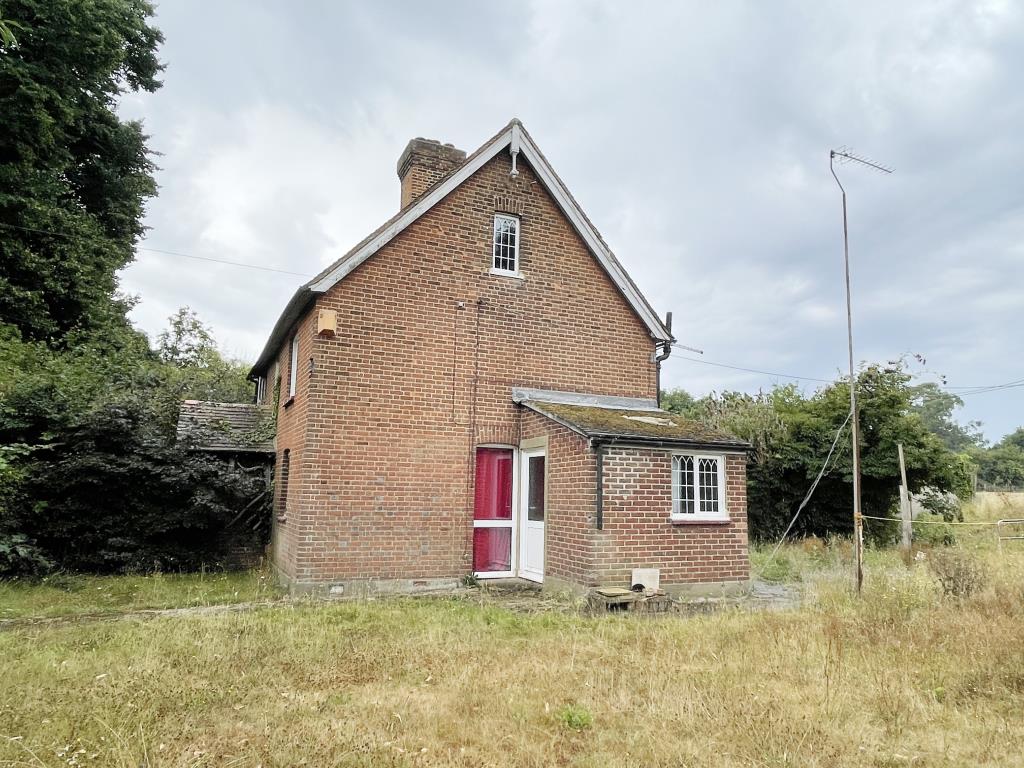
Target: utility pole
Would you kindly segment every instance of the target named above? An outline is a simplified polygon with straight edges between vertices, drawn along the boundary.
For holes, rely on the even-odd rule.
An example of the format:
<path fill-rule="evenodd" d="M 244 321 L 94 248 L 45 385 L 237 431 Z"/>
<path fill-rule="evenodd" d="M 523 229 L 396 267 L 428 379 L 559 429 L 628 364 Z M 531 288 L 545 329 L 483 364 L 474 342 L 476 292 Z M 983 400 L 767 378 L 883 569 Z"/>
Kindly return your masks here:
<path fill-rule="evenodd" d="M 854 161 L 888 174 L 892 170 L 855 155 L 851 150 L 843 149 L 830 151 L 830 170 L 841 192 L 842 198 L 844 257 L 848 340 L 850 401 L 853 473 L 853 505 L 855 572 L 855 584 L 857 593 L 861 594 L 863 583 L 863 520 L 861 510 L 861 492 L 859 430 L 859 419 L 856 396 L 856 375 L 854 363 L 848 233 L 847 198 L 846 191 L 836 174 L 834 165 L 835 161 Z"/>

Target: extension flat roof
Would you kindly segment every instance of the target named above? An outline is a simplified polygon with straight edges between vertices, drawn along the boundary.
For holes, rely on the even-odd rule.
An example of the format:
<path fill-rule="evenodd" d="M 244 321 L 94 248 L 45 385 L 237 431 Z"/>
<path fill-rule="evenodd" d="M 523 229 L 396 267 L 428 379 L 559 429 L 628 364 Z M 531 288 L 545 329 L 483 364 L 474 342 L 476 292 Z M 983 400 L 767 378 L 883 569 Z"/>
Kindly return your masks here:
<path fill-rule="evenodd" d="M 521 400 L 520 404 L 590 439 L 606 442 L 653 444 L 671 447 L 708 448 L 734 452 L 743 452 L 750 448 L 750 443 L 696 421 L 656 408 L 640 409 L 529 400 Z"/>

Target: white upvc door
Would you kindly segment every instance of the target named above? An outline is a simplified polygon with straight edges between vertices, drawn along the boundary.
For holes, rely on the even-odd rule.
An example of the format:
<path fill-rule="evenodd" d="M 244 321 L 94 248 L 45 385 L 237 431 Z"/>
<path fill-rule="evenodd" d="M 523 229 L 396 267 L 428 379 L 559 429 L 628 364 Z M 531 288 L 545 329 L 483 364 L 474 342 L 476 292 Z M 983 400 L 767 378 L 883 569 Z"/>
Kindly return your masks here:
<path fill-rule="evenodd" d="M 518 514 L 519 542 L 518 575 L 523 578 L 542 583 L 544 574 L 545 539 L 546 483 L 546 451 L 542 448 L 520 451 L 519 495 Z"/>

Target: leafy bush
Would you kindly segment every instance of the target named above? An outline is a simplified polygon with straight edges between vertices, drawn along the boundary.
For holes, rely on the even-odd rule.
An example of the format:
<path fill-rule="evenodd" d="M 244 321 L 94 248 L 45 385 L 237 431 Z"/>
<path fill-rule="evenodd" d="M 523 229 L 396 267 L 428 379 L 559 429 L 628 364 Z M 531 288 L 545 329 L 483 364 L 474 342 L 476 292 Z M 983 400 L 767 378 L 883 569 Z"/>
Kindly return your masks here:
<path fill-rule="evenodd" d="M 20 515 L 18 529 L 64 569 L 100 572 L 189 569 L 224 562 L 229 542 L 225 528 L 244 506 L 266 489 L 262 472 L 250 473 L 205 454 L 183 450 L 153 431 L 144 403 L 134 402 L 101 405 L 65 435 L 51 460 L 36 462 L 24 484 L 32 504 Z M 269 499 L 253 512 L 269 516 Z"/>
<path fill-rule="evenodd" d="M 771 392 L 754 395 L 731 393 L 710 396 L 694 402 L 678 390 L 662 398 L 666 407 L 702 420 L 748 441 L 752 446 L 747 468 L 748 515 L 752 537 L 762 541 L 776 541 L 791 519 L 818 474 L 849 411 L 849 382 L 838 380 L 807 397 L 793 385 L 774 388 Z M 928 486 L 942 492 L 962 492 L 969 477 L 969 460 L 954 453 L 930 430 L 914 410 L 915 392 L 901 360 L 886 366 L 867 366 L 857 376 L 863 515 L 889 518 L 898 507 L 899 477 L 897 443 L 904 445 L 909 483 L 912 492 Z M 852 534 L 852 456 L 848 426 L 836 445 L 829 467 L 790 534 L 796 537 Z M 877 543 L 891 543 L 899 527 L 880 521 L 868 521 L 865 536 Z"/>
<path fill-rule="evenodd" d="M 134 332 L 78 339 L 70 349 L 55 350 L 40 342 L 24 342 L 12 328 L 0 325 L 0 575 L 35 574 L 54 568 L 108 572 L 157 568 L 174 570 L 222 564 L 229 548 L 227 525 L 248 502 L 267 489 L 263 472 L 249 472 L 208 455 L 184 450 L 174 445 L 177 412 L 181 399 L 198 396 L 211 399 L 240 400 L 250 390 L 243 365 L 223 360 L 195 317 L 185 309 L 172 320 L 172 333 L 163 341 L 187 346 L 190 333 L 199 341 L 195 359 L 167 359 L 149 349 L 144 338 Z M 246 514 L 269 519 L 269 502 L 266 497 Z M 247 546 L 261 544 L 248 536 Z"/>
<path fill-rule="evenodd" d="M 586 708 L 578 704 L 566 704 L 557 711 L 556 718 L 561 722 L 563 726 L 571 730 L 580 731 L 588 729 L 593 725 L 594 719 L 592 713 Z"/>
<path fill-rule="evenodd" d="M 954 545 L 957 541 L 955 530 L 943 517 L 922 512 L 915 520 L 920 523 L 913 526 L 913 544 L 931 547 L 941 547 Z"/>
<path fill-rule="evenodd" d="M 920 505 L 934 515 L 940 517 L 947 522 L 955 520 L 962 519 L 960 500 L 954 493 L 941 493 L 931 488 L 924 488 L 920 495 Z"/>
<path fill-rule="evenodd" d="M 19 530 L 14 521 L 14 511 L 26 503 L 24 493 L 25 470 L 24 461 L 33 451 L 33 447 L 22 444 L 0 446 L 0 574 L 35 574 L 46 571 L 54 565 L 33 540 Z"/>
<path fill-rule="evenodd" d="M 938 581 L 946 595 L 958 598 L 968 597 L 982 589 L 985 585 L 987 577 L 984 567 L 978 560 L 967 553 L 955 550 L 932 552 L 928 558 L 929 568 Z"/>

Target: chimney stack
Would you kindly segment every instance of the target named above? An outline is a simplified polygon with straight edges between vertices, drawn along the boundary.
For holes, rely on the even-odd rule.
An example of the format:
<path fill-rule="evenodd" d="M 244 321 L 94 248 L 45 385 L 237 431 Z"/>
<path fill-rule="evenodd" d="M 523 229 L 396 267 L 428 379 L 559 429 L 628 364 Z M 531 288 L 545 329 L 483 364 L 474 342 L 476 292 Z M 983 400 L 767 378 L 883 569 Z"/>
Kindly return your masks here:
<path fill-rule="evenodd" d="M 436 140 L 417 137 L 408 143 L 397 164 L 397 171 L 401 184 L 401 209 L 417 199 L 430 187 L 448 175 L 466 160 L 466 153 L 450 144 L 443 144 Z"/>

